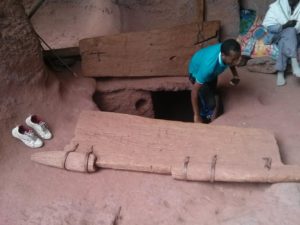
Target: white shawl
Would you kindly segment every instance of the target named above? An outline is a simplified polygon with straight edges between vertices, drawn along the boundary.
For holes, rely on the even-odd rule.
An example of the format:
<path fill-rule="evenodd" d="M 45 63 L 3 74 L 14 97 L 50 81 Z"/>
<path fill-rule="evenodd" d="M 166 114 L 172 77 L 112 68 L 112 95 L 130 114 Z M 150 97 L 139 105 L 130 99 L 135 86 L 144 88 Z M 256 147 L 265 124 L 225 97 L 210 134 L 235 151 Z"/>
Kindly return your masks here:
<path fill-rule="evenodd" d="M 292 15 L 291 13 L 291 9 L 289 5 L 288 0 L 277 0 L 277 1 L 271 4 L 267 12 L 263 22 L 263 26 L 266 27 L 279 24 L 284 25 L 287 21 L 292 20 L 296 20 L 298 21 L 295 27 L 297 31 L 297 33 L 300 33 L 300 3 L 297 5 Z"/>

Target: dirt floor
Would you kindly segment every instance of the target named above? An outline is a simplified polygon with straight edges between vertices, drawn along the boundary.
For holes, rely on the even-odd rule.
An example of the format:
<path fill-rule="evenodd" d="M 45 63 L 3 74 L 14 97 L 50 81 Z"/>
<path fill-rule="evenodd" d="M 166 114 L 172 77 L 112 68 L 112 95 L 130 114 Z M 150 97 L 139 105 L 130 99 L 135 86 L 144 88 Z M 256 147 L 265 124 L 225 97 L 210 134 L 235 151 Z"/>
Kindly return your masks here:
<path fill-rule="evenodd" d="M 177 181 L 168 176 L 112 170 L 102 170 L 93 174 L 84 174 L 65 171 L 36 164 L 30 161 L 31 154 L 38 151 L 26 147 L 22 143 L 11 137 L 10 130 L 16 124 L 23 123 L 28 114 L 37 113 L 48 122 L 54 135 L 53 139 L 46 142 L 42 150 L 62 150 L 72 137 L 75 126 L 76 120 L 81 110 L 97 108 L 91 101 L 92 91 L 95 87 L 95 83 L 92 79 L 80 78 L 73 78 L 68 72 L 56 74 L 61 82 L 60 90 L 63 101 L 56 104 L 54 99 L 49 96 L 43 107 L 27 107 L 8 123 L 1 127 L 0 162 L 0 225 L 13 224 L 52 225 L 61 224 L 84 225 L 100 224 L 127 225 L 141 224 L 146 225 L 160 224 L 247 225 L 284 225 L 299 225 L 300 205 L 300 184 L 248 184 L 206 183 Z M 299 136 L 298 129 L 300 125 L 300 106 L 297 101 L 300 97 L 300 80 L 289 75 L 287 85 L 279 88 L 275 86 L 275 76 L 251 73 L 243 69 L 239 71 L 242 79 L 240 86 L 232 88 L 227 84 L 230 77 L 227 71 L 220 81 L 224 94 L 225 114 L 213 123 L 247 127 L 259 127 L 274 131 L 280 147 L 282 157 L 285 163 L 300 165 Z M 80 74 L 79 67 L 74 68 Z"/>
<path fill-rule="evenodd" d="M 281 151 L 281 155 L 284 163 L 300 165 L 300 156 L 299 147 L 300 133 L 298 133 L 298 129 L 300 126 L 300 108 L 299 99 L 300 95 L 299 91 L 300 85 L 300 79 L 290 75 L 287 76 L 287 85 L 282 87 L 277 87 L 275 83 L 276 81 L 276 75 L 253 73 L 242 70 L 241 69 L 240 74 L 242 81 L 238 87 L 230 89 L 224 86 L 225 115 L 221 117 L 214 122 L 216 124 L 229 125 L 245 127 L 254 127 L 267 129 L 273 131 L 277 139 Z M 231 76 L 222 76 L 222 83 L 227 84 L 227 78 Z"/>

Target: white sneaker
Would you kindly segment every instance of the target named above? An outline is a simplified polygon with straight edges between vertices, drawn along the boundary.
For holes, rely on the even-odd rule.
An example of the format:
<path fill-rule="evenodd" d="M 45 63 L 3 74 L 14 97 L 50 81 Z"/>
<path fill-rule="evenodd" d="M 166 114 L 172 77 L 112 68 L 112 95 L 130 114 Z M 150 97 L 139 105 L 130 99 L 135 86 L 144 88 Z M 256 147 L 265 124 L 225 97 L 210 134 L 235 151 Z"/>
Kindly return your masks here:
<path fill-rule="evenodd" d="M 34 129 L 37 133 L 38 135 L 44 139 L 50 139 L 52 138 L 52 134 L 47 127 L 47 126 L 46 122 L 43 121 L 35 115 L 32 115 L 27 118 L 26 119 L 26 124 L 30 127 Z"/>
<path fill-rule="evenodd" d="M 286 81 L 284 76 L 284 72 L 278 72 L 277 75 L 277 81 L 276 82 L 277 86 L 282 86 L 286 84 Z"/>
<path fill-rule="evenodd" d="M 293 73 L 296 77 L 300 77 L 300 68 L 297 58 L 292 58 L 291 61 L 292 65 L 292 69 Z"/>
<path fill-rule="evenodd" d="M 26 145 L 29 147 L 34 148 L 38 148 L 43 146 L 43 144 L 42 140 L 35 135 L 32 129 L 27 128 L 22 125 L 21 125 L 14 128 L 13 127 L 12 133 L 13 137 L 14 137 L 20 140 Z"/>

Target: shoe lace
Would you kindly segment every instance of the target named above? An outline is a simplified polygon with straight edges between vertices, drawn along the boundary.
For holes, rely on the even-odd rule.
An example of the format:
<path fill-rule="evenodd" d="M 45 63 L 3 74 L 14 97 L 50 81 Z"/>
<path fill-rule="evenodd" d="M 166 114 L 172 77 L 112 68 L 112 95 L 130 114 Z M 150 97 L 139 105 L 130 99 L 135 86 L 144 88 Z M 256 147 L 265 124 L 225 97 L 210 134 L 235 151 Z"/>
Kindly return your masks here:
<path fill-rule="evenodd" d="M 33 131 L 31 130 L 27 131 L 25 131 L 25 135 L 29 136 L 31 139 L 35 141 L 37 138 Z"/>
<path fill-rule="evenodd" d="M 42 121 L 38 124 L 40 125 L 43 132 L 47 132 L 48 130 L 46 122 Z"/>

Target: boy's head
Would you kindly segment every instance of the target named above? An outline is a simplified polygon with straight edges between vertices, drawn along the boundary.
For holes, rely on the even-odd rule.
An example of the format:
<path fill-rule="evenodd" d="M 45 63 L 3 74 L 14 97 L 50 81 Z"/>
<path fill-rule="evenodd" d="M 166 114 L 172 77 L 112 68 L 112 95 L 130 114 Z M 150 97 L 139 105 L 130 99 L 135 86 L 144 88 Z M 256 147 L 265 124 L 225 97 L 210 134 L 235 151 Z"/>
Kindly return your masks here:
<path fill-rule="evenodd" d="M 230 66 L 234 66 L 238 64 L 241 54 L 241 49 L 240 45 L 236 40 L 232 39 L 227 39 L 229 40 L 224 41 L 221 46 L 221 51 L 222 59 L 225 64 Z"/>

